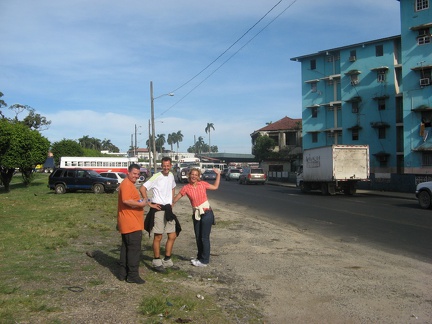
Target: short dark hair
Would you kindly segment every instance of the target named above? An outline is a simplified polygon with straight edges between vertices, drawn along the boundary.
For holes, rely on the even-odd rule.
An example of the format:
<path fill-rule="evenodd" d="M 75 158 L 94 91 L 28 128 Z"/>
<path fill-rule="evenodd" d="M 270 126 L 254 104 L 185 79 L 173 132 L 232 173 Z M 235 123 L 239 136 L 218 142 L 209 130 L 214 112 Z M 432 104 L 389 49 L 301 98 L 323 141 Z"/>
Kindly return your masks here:
<path fill-rule="evenodd" d="M 172 164 L 172 160 L 171 157 L 167 156 L 166 156 L 162 158 L 161 162 L 168 161 Z"/>
<path fill-rule="evenodd" d="M 131 169 L 136 169 L 140 170 L 141 166 L 137 164 L 133 163 L 135 164 L 130 164 L 128 168 L 128 172 L 130 172 L 133 170 Z"/>

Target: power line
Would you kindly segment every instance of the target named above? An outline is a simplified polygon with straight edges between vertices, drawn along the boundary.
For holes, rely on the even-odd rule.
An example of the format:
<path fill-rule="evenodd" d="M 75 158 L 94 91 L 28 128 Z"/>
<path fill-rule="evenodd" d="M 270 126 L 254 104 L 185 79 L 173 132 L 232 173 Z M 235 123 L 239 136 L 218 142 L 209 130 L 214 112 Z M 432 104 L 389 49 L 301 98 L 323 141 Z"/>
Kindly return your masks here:
<path fill-rule="evenodd" d="M 167 109 L 160 114 L 161 116 L 170 110 L 184 99 L 208 79 L 217 71 L 239 52 L 245 47 L 263 31 L 278 18 L 294 4 L 298 0 L 293 0 L 290 4 L 261 29 L 251 38 L 242 46 L 237 50 L 216 68 L 200 82 L 182 97 L 175 103 Z M 205 71 L 212 65 L 217 61 L 250 32 L 256 26 L 272 11 L 284 0 L 280 0 L 267 12 L 251 27 L 239 38 L 223 52 L 215 59 L 203 69 L 198 73 L 186 82 L 179 87 L 172 91 L 170 91 L 174 93 L 188 84 L 200 75 Z"/>

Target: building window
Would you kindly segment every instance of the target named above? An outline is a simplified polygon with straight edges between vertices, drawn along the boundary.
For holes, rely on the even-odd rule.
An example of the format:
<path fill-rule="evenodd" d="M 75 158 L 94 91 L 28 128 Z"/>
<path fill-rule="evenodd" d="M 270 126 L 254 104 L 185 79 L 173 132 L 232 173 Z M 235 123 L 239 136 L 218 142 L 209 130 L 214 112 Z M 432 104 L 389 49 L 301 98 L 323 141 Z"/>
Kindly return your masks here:
<path fill-rule="evenodd" d="M 359 140 L 359 132 L 358 128 L 353 128 L 352 131 L 352 140 L 355 141 Z"/>
<path fill-rule="evenodd" d="M 422 166 L 432 166 L 432 152 L 423 152 L 422 155 Z"/>
<path fill-rule="evenodd" d="M 420 86 L 422 87 L 431 85 L 431 79 L 432 75 L 431 71 L 432 71 L 431 69 L 425 69 L 421 70 Z"/>
<path fill-rule="evenodd" d="M 356 50 L 351 50 L 350 53 L 349 61 L 352 62 L 356 61 L 357 57 L 356 52 Z"/>
<path fill-rule="evenodd" d="M 314 82 L 310 83 L 311 87 L 311 92 L 317 92 L 317 82 Z"/>
<path fill-rule="evenodd" d="M 416 11 L 419 11 L 424 10 L 429 8 L 429 0 L 417 0 L 415 1 Z"/>
<path fill-rule="evenodd" d="M 312 134 L 311 132 L 312 139 L 312 143 L 317 143 L 318 141 L 318 134 L 317 132 L 313 132 Z"/>
<path fill-rule="evenodd" d="M 381 139 L 385 139 L 386 137 L 386 129 L 385 127 L 382 127 L 378 128 L 378 138 Z"/>
<path fill-rule="evenodd" d="M 359 113 L 359 103 L 358 101 L 354 101 L 350 104 L 352 104 L 352 113 L 356 113 L 355 114 Z"/>
<path fill-rule="evenodd" d="M 418 29 L 417 44 L 419 45 L 431 44 L 431 36 L 429 28 Z"/>
<path fill-rule="evenodd" d="M 379 56 L 383 56 L 384 54 L 383 45 L 376 45 L 375 50 L 376 48 L 376 54 L 377 58 Z"/>
<path fill-rule="evenodd" d="M 310 61 L 310 68 L 311 70 L 315 70 L 316 68 L 316 60 L 314 59 Z"/>
<path fill-rule="evenodd" d="M 386 106 L 385 99 L 378 99 L 378 110 L 385 110 Z"/>
<path fill-rule="evenodd" d="M 377 73 L 377 82 L 380 82 L 381 83 L 386 81 L 386 70 L 378 70 Z"/>
<path fill-rule="evenodd" d="M 351 81 L 350 82 L 352 86 L 353 84 L 353 86 L 358 84 L 359 83 L 358 74 L 351 74 L 350 79 L 351 77 Z"/>
<path fill-rule="evenodd" d="M 318 112 L 318 107 L 313 107 L 312 110 L 312 118 L 317 118 Z"/>

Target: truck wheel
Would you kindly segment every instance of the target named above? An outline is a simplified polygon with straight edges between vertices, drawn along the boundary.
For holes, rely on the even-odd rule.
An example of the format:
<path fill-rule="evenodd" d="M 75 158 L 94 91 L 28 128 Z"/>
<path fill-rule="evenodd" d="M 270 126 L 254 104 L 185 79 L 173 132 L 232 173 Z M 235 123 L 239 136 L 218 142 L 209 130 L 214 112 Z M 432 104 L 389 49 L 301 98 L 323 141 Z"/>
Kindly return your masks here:
<path fill-rule="evenodd" d="M 418 200 L 420 207 L 424 209 L 428 209 L 431 208 L 431 198 L 430 194 L 426 191 L 424 190 L 420 192 L 418 196 Z"/>
<path fill-rule="evenodd" d="M 322 183 L 321 185 L 321 189 L 322 195 L 327 195 L 329 194 L 328 185 L 327 183 Z"/>
<path fill-rule="evenodd" d="M 336 187 L 334 183 L 328 183 L 328 191 L 329 195 L 336 195 Z"/>
<path fill-rule="evenodd" d="M 305 182 L 301 182 L 299 183 L 299 187 L 301 191 L 301 192 L 305 193 L 309 191 L 307 188 L 307 186 L 303 183 Z"/>
<path fill-rule="evenodd" d="M 104 186 L 100 184 L 95 184 L 93 187 L 93 192 L 96 194 L 100 194 L 104 192 Z"/>
<path fill-rule="evenodd" d="M 57 184 L 55 187 L 55 193 L 58 194 L 62 194 L 66 193 L 66 190 L 64 185 L 62 184 Z"/>

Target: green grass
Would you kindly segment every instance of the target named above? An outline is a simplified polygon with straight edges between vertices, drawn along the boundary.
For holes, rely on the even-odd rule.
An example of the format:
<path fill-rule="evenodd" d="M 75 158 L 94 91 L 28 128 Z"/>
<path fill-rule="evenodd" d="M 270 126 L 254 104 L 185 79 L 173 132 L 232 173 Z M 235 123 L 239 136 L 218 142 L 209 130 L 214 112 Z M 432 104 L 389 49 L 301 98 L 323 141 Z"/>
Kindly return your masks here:
<path fill-rule="evenodd" d="M 109 273 L 104 277 L 98 274 L 101 270 L 116 268 L 120 236 L 116 230 L 117 194 L 69 193 L 59 196 L 47 188 L 48 174 L 36 174 L 33 183 L 27 187 L 20 183 L 21 177 L 14 177 L 11 186 L 11 190 L 8 194 L 0 186 L 0 274 L 0 323 L 42 322 L 51 323 L 69 323 L 71 319 L 64 315 L 67 308 L 79 303 L 79 298 L 85 296 L 108 302 L 114 302 L 125 294 L 119 289 L 111 289 L 110 281 L 118 284 L 113 274 Z M 186 318 L 198 323 L 231 323 L 229 316 L 218 307 L 216 302 L 210 295 L 204 300 L 200 300 L 196 297 L 197 293 L 183 284 L 189 280 L 188 273 L 180 270 L 175 271 L 169 270 L 167 275 L 161 275 L 148 270 L 142 265 L 146 274 L 145 289 L 136 290 L 130 298 L 139 302 L 139 308 L 134 315 L 139 317 L 139 322 L 146 323 L 174 322 L 178 318 Z M 151 260 L 151 246 L 145 246 L 145 258 Z M 92 250 L 98 253 L 93 259 L 86 256 L 84 252 Z"/>

